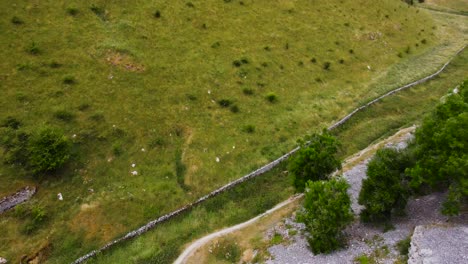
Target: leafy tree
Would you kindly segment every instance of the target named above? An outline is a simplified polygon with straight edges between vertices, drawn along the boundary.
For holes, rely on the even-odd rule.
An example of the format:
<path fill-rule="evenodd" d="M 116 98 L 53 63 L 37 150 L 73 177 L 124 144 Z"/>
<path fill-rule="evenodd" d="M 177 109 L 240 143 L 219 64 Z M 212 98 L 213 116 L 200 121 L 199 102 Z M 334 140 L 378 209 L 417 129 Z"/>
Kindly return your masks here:
<path fill-rule="evenodd" d="M 361 220 L 366 222 L 373 221 L 387 220 L 391 218 L 392 211 L 397 210 L 402 211 L 405 207 L 410 193 L 408 183 L 409 179 L 404 172 L 406 168 L 412 166 L 413 160 L 409 150 L 404 150 L 400 151 L 392 148 L 384 148 L 378 150 L 376 154 L 368 164 L 367 173 L 367 177 L 363 182 L 362 188 L 358 200 L 359 204 L 364 205 L 365 209 L 361 213 Z"/>
<path fill-rule="evenodd" d="M 351 202 L 347 191 L 349 184 L 342 178 L 340 179 L 332 179 L 328 181 L 308 181 L 306 188 L 304 206 L 303 211 L 298 213 L 298 220 L 306 225 L 306 229 L 310 235 L 307 238 L 310 247 L 315 254 L 324 253 L 328 253 L 338 248 L 343 245 L 343 240 L 342 231 L 353 219 L 353 215 L 351 211 Z"/>
<path fill-rule="evenodd" d="M 289 160 L 289 171 L 293 177 L 293 185 L 295 186 L 296 190 L 302 192 L 304 189 L 305 183 L 310 180 L 314 181 L 327 179 L 327 176 L 334 171 L 341 168 L 341 162 L 336 156 L 336 154 L 340 145 L 338 141 L 328 131 L 323 130 L 322 134 L 318 134 L 314 133 L 312 136 L 304 138 L 306 139 L 300 142 L 302 148 Z"/>
<path fill-rule="evenodd" d="M 45 126 L 36 133 L 32 135 L 28 145 L 29 153 L 29 164 L 35 173 L 41 173 L 53 171 L 59 168 L 70 158 L 71 144 L 67 138 L 59 131 Z"/>
<path fill-rule="evenodd" d="M 411 185 L 415 190 L 428 189 L 449 189 L 449 193 L 448 198 L 444 205 L 443 213 L 451 215 L 458 213 L 461 203 L 466 203 L 468 195 L 468 83 L 466 80 L 459 88 L 459 93 L 454 93 L 446 97 L 444 103 L 438 105 L 434 112 L 424 120 L 422 125 L 416 132 L 416 147 L 415 151 L 417 160 L 416 165 L 408 171 L 411 176 Z"/>

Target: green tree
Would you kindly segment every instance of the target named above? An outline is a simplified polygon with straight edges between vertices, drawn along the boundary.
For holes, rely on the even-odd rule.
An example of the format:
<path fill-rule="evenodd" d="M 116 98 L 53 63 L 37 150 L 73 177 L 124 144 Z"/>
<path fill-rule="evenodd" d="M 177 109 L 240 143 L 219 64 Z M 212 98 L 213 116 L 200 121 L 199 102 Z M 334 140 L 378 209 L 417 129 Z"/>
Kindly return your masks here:
<path fill-rule="evenodd" d="M 336 154 L 340 145 L 338 141 L 328 131 L 323 130 L 322 134 L 315 133 L 311 136 L 306 138 L 300 142 L 301 146 L 300 150 L 290 159 L 288 167 L 289 171 L 292 175 L 293 179 L 293 184 L 298 192 L 302 192 L 304 189 L 305 183 L 310 180 L 314 181 L 327 179 L 328 175 L 337 169 L 341 169 L 341 163 Z"/>
<path fill-rule="evenodd" d="M 311 249 L 315 254 L 324 253 L 328 253 L 342 246 L 344 243 L 342 232 L 345 227 L 353 220 L 353 215 L 351 211 L 351 204 L 349 196 L 346 192 L 350 185 L 342 178 L 340 179 L 332 179 L 328 181 L 308 181 L 305 194 L 304 207 L 303 211 L 298 213 L 298 220 L 304 223 L 309 234 L 307 239 Z"/>
<path fill-rule="evenodd" d="M 55 129 L 49 127 L 45 127 L 38 130 L 31 138 L 28 145 L 29 151 L 29 164 L 35 173 L 42 173 L 56 170 L 62 166 L 70 158 L 71 144 L 69 140 L 63 135 L 63 133 Z"/>
<path fill-rule="evenodd" d="M 440 190 L 449 189 L 449 193 L 448 198 L 444 204 L 444 208 L 443 213 L 451 215 L 457 214 L 461 204 L 466 202 L 468 195 L 468 88 L 467 90 L 468 81 L 465 81 L 458 89 L 460 93 L 454 93 L 449 95 L 445 98 L 445 102 L 438 105 L 433 113 L 424 120 L 422 125 L 416 132 L 416 146 L 415 150 L 417 161 L 415 166 L 408 170 L 411 177 L 411 185 L 415 190 L 428 189 L 435 189 Z"/>
<path fill-rule="evenodd" d="M 367 173 L 367 177 L 363 182 L 361 192 L 360 191 L 358 202 L 365 207 L 361 214 L 361 220 L 368 222 L 386 220 L 390 219 L 393 210 L 401 211 L 404 210 L 408 198 L 410 194 L 408 185 L 409 177 L 405 175 L 405 169 L 413 165 L 413 160 L 409 150 L 404 150 L 400 151 L 392 148 L 384 148 L 378 150 L 376 154 L 368 164 Z"/>

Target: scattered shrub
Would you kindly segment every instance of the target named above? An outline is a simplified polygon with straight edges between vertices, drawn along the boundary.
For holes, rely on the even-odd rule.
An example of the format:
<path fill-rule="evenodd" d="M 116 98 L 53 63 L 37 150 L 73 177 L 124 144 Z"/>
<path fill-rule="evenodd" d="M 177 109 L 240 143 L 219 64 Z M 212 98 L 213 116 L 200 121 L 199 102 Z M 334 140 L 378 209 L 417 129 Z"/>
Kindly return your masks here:
<path fill-rule="evenodd" d="M 75 116 L 72 112 L 62 109 L 61 110 L 57 110 L 54 114 L 54 117 L 62 121 L 68 122 L 72 121 L 75 117 Z"/>
<path fill-rule="evenodd" d="M 85 111 L 89 109 L 91 107 L 89 103 L 83 103 L 79 105 L 78 108 L 79 111 Z"/>
<path fill-rule="evenodd" d="M 370 222 L 390 220 L 393 211 L 403 211 L 406 205 L 409 195 L 408 176 L 404 174 L 405 169 L 412 165 L 412 159 L 408 150 L 404 151 L 400 151 L 392 148 L 384 148 L 378 150 L 376 154 L 368 164 L 367 173 L 367 178 L 363 180 L 362 187 L 358 200 L 361 205 L 366 206 L 361 212 L 361 219 L 365 222 Z"/>
<path fill-rule="evenodd" d="M 8 116 L 1 124 L 0 126 L 3 127 L 10 128 L 15 130 L 19 129 L 22 124 L 20 121 L 15 118 L 11 116 Z"/>
<path fill-rule="evenodd" d="M 330 70 L 331 64 L 330 62 L 325 62 L 323 65 L 323 69 L 328 70 Z"/>
<path fill-rule="evenodd" d="M 29 153 L 29 164 L 35 173 L 41 173 L 54 171 L 62 167 L 70 158 L 71 144 L 61 131 L 48 127 L 43 127 L 39 129 L 32 135 L 28 145 Z"/>
<path fill-rule="evenodd" d="M 255 131 L 255 126 L 253 125 L 248 125 L 244 126 L 242 130 L 247 133 L 254 133 Z"/>
<path fill-rule="evenodd" d="M 427 42 L 427 40 L 426 39 L 422 39 L 421 42 L 422 44 L 426 44 Z"/>
<path fill-rule="evenodd" d="M 158 10 L 154 12 L 153 16 L 156 18 L 160 18 L 161 16 L 161 12 Z"/>
<path fill-rule="evenodd" d="M 218 101 L 218 104 L 222 107 L 226 108 L 230 106 L 233 102 L 231 100 L 227 99 L 222 99 Z"/>
<path fill-rule="evenodd" d="M 349 49 L 348 53 L 349 52 L 351 54 L 355 53 L 354 52 L 354 50 L 353 49 Z"/>
<path fill-rule="evenodd" d="M 344 59 L 340 59 L 339 62 L 340 64 L 344 64 L 345 60 L 344 62 Z"/>
<path fill-rule="evenodd" d="M 410 236 L 406 238 L 397 242 L 396 246 L 400 254 L 400 255 L 407 256 L 409 252 L 409 249 L 411 245 L 411 236 Z"/>
<path fill-rule="evenodd" d="M 11 23 L 15 24 L 16 25 L 20 25 L 24 24 L 24 21 L 18 17 L 17 16 L 13 16 L 11 19 Z"/>
<path fill-rule="evenodd" d="M 98 17 L 102 20 L 105 21 L 106 19 L 106 12 L 104 8 L 93 4 L 90 8 L 91 11 Z"/>
<path fill-rule="evenodd" d="M 27 52 L 31 54 L 32 55 L 39 55 L 41 51 L 40 50 L 36 43 L 34 42 L 32 42 L 27 48 Z"/>
<path fill-rule="evenodd" d="M 63 65 L 55 61 L 51 61 L 48 65 L 50 68 L 55 69 L 59 68 Z"/>
<path fill-rule="evenodd" d="M 283 238 L 281 234 L 277 233 L 275 233 L 272 237 L 270 241 L 270 244 L 276 245 L 281 243 L 283 240 Z"/>
<path fill-rule="evenodd" d="M 344 245 L 344 241 L 342 231 L 353 219 L 353 215 L 351 211 L 351 202 L 347 191 L 349 184 L 342 178 L 340 179 L 332 179 L 328 181 L 307 181 L 303 210 L 299 212 L 297 217 L 299 221 L 305 224 L 308 234 L 307 239 L 310 247 L 315 254 L 324 253 L 329 253 L 338 248 Z"/>
<path fill-rule="evenodd" d="M 278 97 L 275 93 L 271 92 L 267 94 L 265 98 L 267 98 L 265 99 L 271 103 L 274 103 L 278 101 Z"/>
<path fill-rule="evenodd" d="M 242 65 L 242 62 L 238 60 L 235 60 L 235 62 L 234 60 L 232 64 L 234 65 L 232 66 L 239 67 Z"/>
<path fill-rule="evenodd" d="M 211 47 L 212 48 L 216 48 L 220 47 L 221 43 L 220 45 L 220 42 L 216 42 L 212 44 Z"/>
<path fill-rule="evenodd" d="M 230 107 L 230 111 L 234 113 L 238 113 L 240 110 L 238 106 L 237 105 L 233 105 Z"/>
<path fill-rule="evenodd" d="M 121 143 L 119 142 L 117 142 L 112 145 L 112 151 L 114 155 L 118 157 L 119 156 L 123 154 L 123 148 Z"/>
<path fill-rule="evenodd" d="M 289 159 L 288 169 L 293 178 L 293 184 L 297 191 L 302 192 L 304 189 L 305 183 L 310 180 L 314 181 L 327 179 L 329 174 L 341 168 L 341 161 L 336 157 L 340 144 L 325 128 L 321 134 L 314 133 L 310 136 L 308 136 L 299 142 L 301 147 L 298 152 Z"/>
<path fill-rule="evenodd" d="M 71 85 L 76 83 L 76 79 L 72 76 L 65 76 L 63 79 L 63 84 Z"/>
<path fill-rule="evenodd" d="M 316 63 L 317 62 L 316 58 L 312 58 L 310 61 L 312 62 L 310 63 Z"/>
<path fill-rule="evenodd" d="M 196 101 L 197 99 L 197 98 L 195 95 L 191 94 L 187 94 L 186 97 L 191 101 Z"/>
<path fill-rule="evenodd" d="M 253 95 L 254 94 L 254 90 L 250 88 L 244 88 L 243 91 L 244 94 L 247 95 Z"/>
<path fill-rule="evenodd" d="M 66 8 L 67 15 L 68 14 L 72 16 L 74 16 L 78 15 L 79 11 L 77 8 L 73 7 L 70 7 Z"/>

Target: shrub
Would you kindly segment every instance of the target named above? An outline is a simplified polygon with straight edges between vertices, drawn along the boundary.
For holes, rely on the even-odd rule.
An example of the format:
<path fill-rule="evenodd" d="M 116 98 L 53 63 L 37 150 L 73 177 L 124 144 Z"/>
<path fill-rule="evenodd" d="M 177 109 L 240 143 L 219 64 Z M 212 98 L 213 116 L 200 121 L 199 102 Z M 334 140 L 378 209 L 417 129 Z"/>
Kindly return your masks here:
<path fill-rule="evenodd" d="M 231 100 L 227 99 L 222 99 L 218 101 L 218 103 L 221 107 L 225 107 L 226 108 L 230 106 L 233 102 Z"/>
<path fill-rule="evenodd" d="M 361 213 L 361 219 L 365 222 L 371 222 L 385 220 L 389 220 L 392 214 L 392 211 L 397 210 L 401 211 L 405 208 L 407 200 L 409 196 L 408 176 L 404 173 L 405 169 L 412 165 L 412 160 L 408 151 L 401 151 L 391 148 L 384 148 L 378 150 L 376 154 L 368 164 L 367 173 L 367 178 L 363 180 L 362 187 L 358 200 L 361 205 L 366 206 Z"/>
<path fill-rule="evenodd" d="M 59 110 L 54 113 L 54 117 L 62 121 L 68 122 L 72 121 L 75 117 L 75 115 L 71 112 L 61 109 L 63 110 Z"/>
<path fill-rule="evenodd" d="M 11 19 L 11 23 L 15 24 L 16 25 L 20 25 L 24 24 L 24 21 L 18 17 L 17 16 L 13 16 Z"/>
<path fill-rule="evenodd" d="M 416 165 L 407 170 L 411 176 L 411 187 L 418 191 L 426 188 L 438 190 L 449 190 L 448 198 L 444 204 L 443 214 L 457 214 L 461 204 L 466 203 L 468 194 L 468 154 L 465 147 L 468 146 L 468 138 L 466 132 L 468 128 L 468 81 L 465 81 L 459 88 L 459 93 L 449 95 L 445 98 L 445 102 L 438 105 L 431 115 L 424 119 L 423 124 L 416 130 L 415 145 Z"/>
<path fill-rule="evenodd" d="M 106 19 L 106 13 L 105 9 L 99 6 L 96 6 L 94 3 L 90 8 L 91 11 L 102 20 L 105 21 Z"/>
<path fill-rule="evenodd" d="M 330 62 L 325 62 L 323 65 L 323 69 L 328 70 L 330 70 L 331 64 Z"/>
<path fill-rule="evenodd" d="M 345 60 L 344 62 L 344 59 L 340 59 L 339 62 L 340 64 L 344 64 Z"/>
<path fill-rule="evenodd" d="M 253 125 L 247 125 L 243 127 L 243 131 L 247 133 L 254 133 L 255 131 L 255 126 Z"/>
<path fill-rule="evenodd" d="M 238 60 L 235 60 L 235 62 L 234 60 L 232 64 L 234 65 L 232 66 L 239 67 L 242 65 L 242 62 Z"/>
<path fill-rule="evenodd" d="M 23 124 L 20 121 L 13 117 L 9 116 L 2 122 L 1 127 L 5 127 L 10 128 L 15 130 L 19 129 L 19 127 Z"/>
<path fill-rule="evenodd" d="M 265 98 L 267 98 L 265 99 L 271 103 L 274 103 L 278 101 L 278 97 L 275 93 L 271 92 L 267 94 Z"/>
<path fill-rule="evenodd" d="M 79 11 L 77 8 L 73 7 L 70 7 L 66 8 L 67 15 L 68 14 L 72 16 L 74 16 L 78 15 Z"/>
<path fill-rule="evenodd" d="M 238 106 L 237 105 L 233 105 L 230 107 L 230 111 L 234 113 L 238 113 L 240 110 Z"/>
<path fill-rule="evenodd" d="M 247 95 L 253 95 L 254 94 L 254 90 L 250 88 L 244 88 L 243 91 L 244 94 Z"/>
<path fill-rule="evenodd" d="M 316 63 L 317 62 L 316 58 L 312 58 L 310 61 L 312 62 L 310 63 Z"/>
<path fill-rule="evenodd" d="M 76 82 L 75 78 L 72 76 L 65 76 L 63 79 L 63 83 L 69 85 L 75 84 Z"/>
<path fill-rule="evenodd" d="M 351 202 L 347 191 L 349 184 L 342 178 L 340 179 L 332 179 L 329 181 L 318 181 L 314 182 L 310 181 L 306 184 L 306 189 L 304 201 L 304 210 L 298 213 L 298 220 L 305 224 L 308 234 L 307 239 L 310 247 L 315 254 L 324 253 L 329 253 L 338 248 L 344 245 L 342 231 L 353 219 L 353 215 L 351 211 Z"/>
<path fill-rule="evenodd" d="M 155 11 L 156 12 L 152 15 L 156 18 L 160 18 L 161 16 L 161 14 L 159 10 Z"/>
<path fill-rule="evenodd" d="M 27 52 L 33 55 L 38 55 L 40 54 L 40 50 L 36 43 L 34 42 L 32 42 L 27 48 Z"/>
<path fill-rule="evenodd" d="M 37 132 L 32 135 L 28 145 L 29 155 L 29 164 L 35 173 L 41 173 L 54 171 L 62 167 L 70 158 L 71 144 L 69 140 L 65 137 L 61 131 L 48 127 L 42 127 Z"/>
<path fill-rule="evenodd" d="M 289 159 L 288 169 L 293 178 L 293 184 L 297 191 L 303 192 L 305 184 L 309 180 L 314 181 L 327 179 L 328 175 L 337 169 L 341 168 L 341 162 L 336 157 L 340 144 L 328 131 L 323 130 L 322 134 L 315 133 L 300 142 L 301 149 L 293 156 Z"/>

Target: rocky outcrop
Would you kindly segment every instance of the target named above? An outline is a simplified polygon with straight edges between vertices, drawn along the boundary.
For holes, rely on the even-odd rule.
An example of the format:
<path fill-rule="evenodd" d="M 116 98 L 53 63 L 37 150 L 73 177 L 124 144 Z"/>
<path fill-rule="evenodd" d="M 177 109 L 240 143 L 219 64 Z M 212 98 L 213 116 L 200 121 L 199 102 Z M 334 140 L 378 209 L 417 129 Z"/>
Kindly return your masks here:
<path fill-rule="evenodd" d="M 34 187 L 26 186 L 15 193 L 13 194 L 0 199 L 0 213 L 2 213 L 7 210 L 12 208 L 19 204 L 24 202 L 30 199 L 36 192 L 36 187 Z M 1 260 L 0 263 L 2 263 Z"/>
<path fill-rule="evenodd" d="M 0 264 L 6 264 L 7 262 L 8 261 L 4 258 L 0 257 Z"/>
<path fill-rule="evenodd" d="M 417 226 L 412 237 L 410 250 L 408 264 L 432 264 L 449 263 L 453 264 L 462 263 L 468 263 L 468 226 L 464 225 L 425 225 L 421 226 Z"/>

